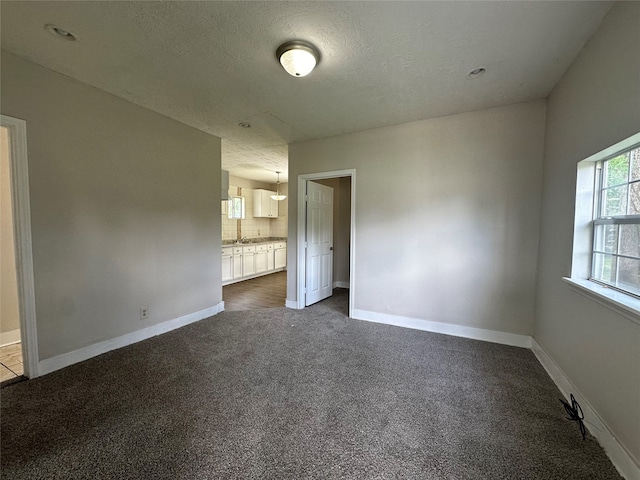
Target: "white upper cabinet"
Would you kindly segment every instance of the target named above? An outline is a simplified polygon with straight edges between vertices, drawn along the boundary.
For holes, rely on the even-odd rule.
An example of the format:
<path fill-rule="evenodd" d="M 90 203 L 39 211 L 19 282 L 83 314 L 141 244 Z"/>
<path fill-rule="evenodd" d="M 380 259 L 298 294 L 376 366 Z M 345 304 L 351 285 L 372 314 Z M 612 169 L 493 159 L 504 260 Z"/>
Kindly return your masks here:
<path fill-rule="evenodd" d="M 253 217 L 259 217 L 274 218 L 278 217 L 278 201 L 271 198 L 271 194 L 275 196 L 276 192 L 260 189 L 256 189 L 254 192 L 254 204 Z"/>

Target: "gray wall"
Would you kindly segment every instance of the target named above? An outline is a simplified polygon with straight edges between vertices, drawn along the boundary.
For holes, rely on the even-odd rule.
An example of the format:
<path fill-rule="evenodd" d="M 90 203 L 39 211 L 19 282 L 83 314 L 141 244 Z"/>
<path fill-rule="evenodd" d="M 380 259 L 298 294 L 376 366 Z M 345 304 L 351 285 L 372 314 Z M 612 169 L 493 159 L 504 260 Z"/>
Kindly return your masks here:
<path fill-rule="evenodd" d="M 387 127 L 291 145 L 289 149 L 289 178 L 296 182 L 297 175 L 355 168 L 356 218 L 354 303 L 355 309 L 522 334 L 532 334 L 534 314 L 534 286 L 537 257 L 545 108 L 544 100 Z M 289 213 L 288 284 L 287 299 L 296 301 L 296 245 L 297 209 L 292 207 Z M 297 205 L 297 189 L 290 189 L 290 205 Z"/>
<path fill-rule="evenodd" d="M 222 300 L 220 252 L 221 239 L 219 190 L 221 180 L 220 139 L 41 67 L 2 51 L 2 114 L 24 119 L 27 123 L 30 193 L 39 356 L 42 360 L 217 305 Z M 150 320 L 141 321 L 138 310 L 142 305 L 150 308 Z"/>
<path fill-rule="evenodd" d="M 535 328 L 535 339 L 585 396 L 617 438 L 640 465 L 640 325 L 573 291 L 561 278 L 571 274 L 571 263 L 577 162 L 640 131 L 640 2 L 621 2 L 616 4 L 577 59 L 554 89 L 548 100 L 544 171 L 544 187 L 537 288 L 537 320 Z"/>

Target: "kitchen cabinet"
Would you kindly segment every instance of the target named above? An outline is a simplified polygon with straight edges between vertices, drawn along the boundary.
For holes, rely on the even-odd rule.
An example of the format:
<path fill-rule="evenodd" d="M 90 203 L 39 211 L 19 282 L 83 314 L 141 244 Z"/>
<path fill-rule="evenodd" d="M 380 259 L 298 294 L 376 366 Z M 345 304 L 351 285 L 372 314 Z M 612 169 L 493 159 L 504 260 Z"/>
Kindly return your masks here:
<path fill-rule="evenodd" d="M 237 279 L 242 278 L 243 274 L 242 273 L 242 247 L 233 247 L 233 263 L 232 267 L 233 271 L 233 279 Z"/>
<path fill-rule="evenodd" d="M 256 189 L 254 192 L 254 205 L 253 216 L 255 217 L 278 218 L 278 201 L 271 198 L 271 194 L 275 196 L 276 192 L 260 189 Z"/>
<path fill-rule="evenodd" d="M 229 198 L 228 194 L 229 186 L 229 172 L 225 170 L 221 170 L 221 200 L 225 201 Z"/>
<path fill-rule="evenodd" d="M 270 271 L 275 269 L 274 258 L 274 243 L 273 245 L 272 243 L 267 245 L 267 270 Z"/>
<path fill-rule="evenodd" d="M 268 252 L 266 244 L 256 245 L 255 262 L 255 273 L 265 273 L 268 269 Z"/>
<path fill-rule="evenodd" d="M 243 246 L 242 263 L 242 271 L 243 277 L 250 276 L 256 273 L 255 270 L 255 246 Z"/>
<path fill-rule="evenodd" d="M 245 245 L 240 245 L 226 246 L 222 248 L 222 281 L 223 285 L 280 271 L 285 269 L 286 265 L 286 241 L 279 242 L 268 242 Z"/>
<path fill-rule="evenodd" d="M 286 251 L 286 242 L 280 242 L 274 244 L 274 269 L 281 269 L 286 267 L 286 260 L 287 256 Z"/>
<path fill-rule="evenodd" d="M 233 280 L 233 247 L 223 247 L 222 250 L 222 282 Z"/>

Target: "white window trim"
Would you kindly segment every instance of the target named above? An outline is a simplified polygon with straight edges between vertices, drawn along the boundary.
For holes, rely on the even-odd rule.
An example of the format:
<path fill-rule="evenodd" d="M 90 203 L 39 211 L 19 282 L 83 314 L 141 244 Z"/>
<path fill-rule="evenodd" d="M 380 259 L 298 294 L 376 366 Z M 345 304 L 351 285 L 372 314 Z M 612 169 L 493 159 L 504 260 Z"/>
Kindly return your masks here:
<path fill-rule="evenodd" d="M 597 283 L 587 279 L 563 277 L 563 280 L 569 284 L 575 291 L 606 307 L 627 318 L 635 323 L 640 324 L 640 300 L 632 296 Z"/>
<path fill-rule="evenodd" d="M 572 255 L 571 276 L 563 278 L 575 291 L 614 311 L 635 323 L 640 324 L 640 300 L 632 295 L 616 290 L 590 280 L 593 239 L 593 229 L 592 224 L 595 186 L 594 181 L 594 167 L 595 162 L 605 159 L 618 152 L 632 147 L 640 142 L 640 132 L 604 150 L 593 155 L 578 163 L 576 191 L 574 234 Z"/>

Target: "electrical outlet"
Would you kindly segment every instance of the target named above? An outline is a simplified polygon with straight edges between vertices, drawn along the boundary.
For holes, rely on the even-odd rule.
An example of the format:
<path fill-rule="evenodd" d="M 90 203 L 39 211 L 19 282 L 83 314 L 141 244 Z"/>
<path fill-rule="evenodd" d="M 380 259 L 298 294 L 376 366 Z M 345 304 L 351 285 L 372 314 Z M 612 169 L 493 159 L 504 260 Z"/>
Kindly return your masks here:
<path fill-rule="evenodd" d="M 148 319 L 149 317 L 149 311 L 148 307 L 144 307 L 140 308 L 140 319 L 143 320 Z"/>

